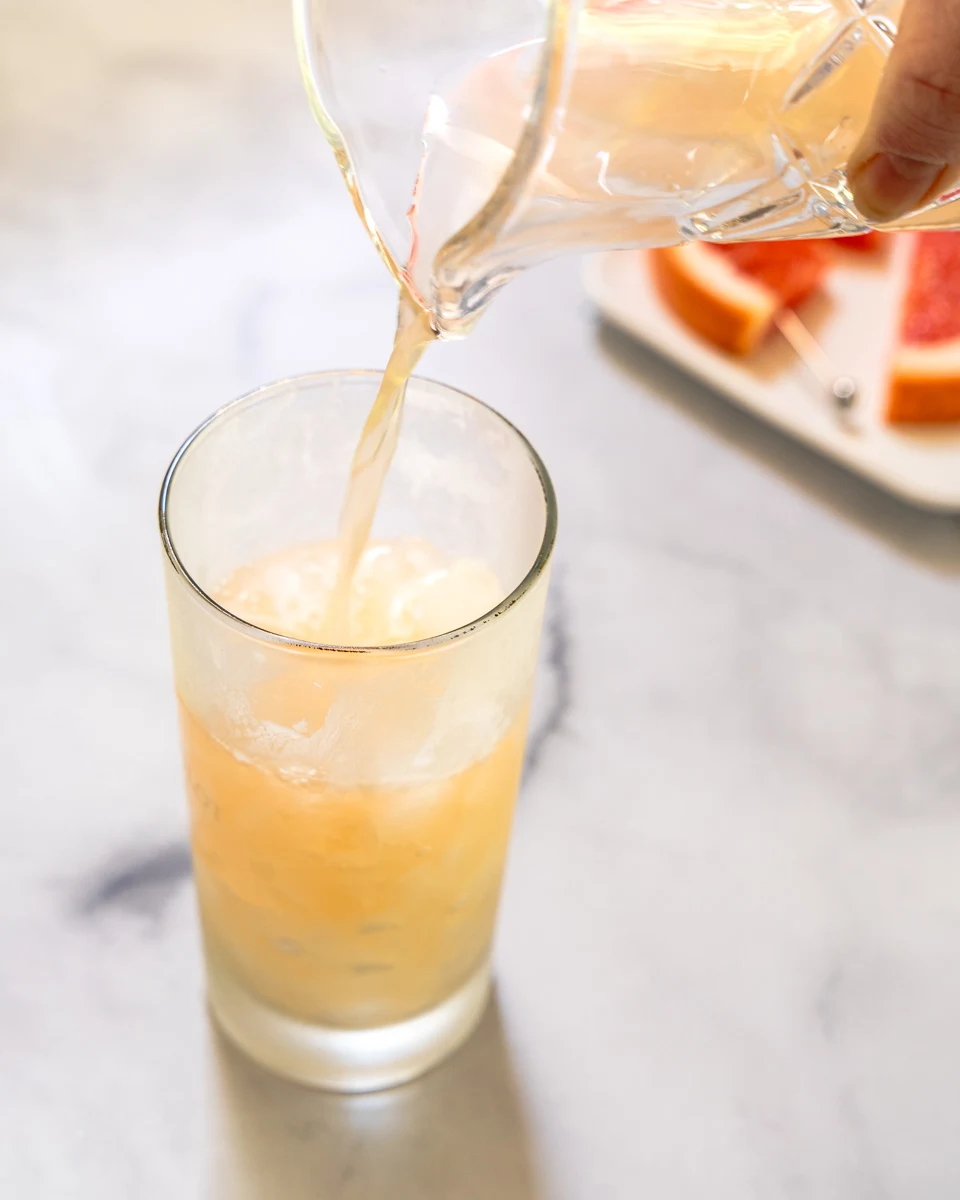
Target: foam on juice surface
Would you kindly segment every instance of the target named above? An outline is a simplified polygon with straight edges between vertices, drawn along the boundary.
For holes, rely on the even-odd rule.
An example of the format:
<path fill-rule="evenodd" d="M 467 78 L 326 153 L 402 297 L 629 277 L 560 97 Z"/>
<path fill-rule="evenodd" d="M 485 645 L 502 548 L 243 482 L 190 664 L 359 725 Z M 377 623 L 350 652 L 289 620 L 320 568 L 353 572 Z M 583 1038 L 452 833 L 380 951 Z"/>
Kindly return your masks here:
<path fill-rule="evenodd" d="M 495 574 L 481 561 L 465 558 L 449 559 L 424 539 L 409 538 L 385 542 L 367 543 L 353 577 L 345 617 L 335 616 L 335 628 L 331 627 L 331 603 L 337 582 L 339 558 L 337 541 L 310 543 L 286 549 L 237 569 L 216 592 L 217 601 L 234 614 L 259 627 L 297 640 L 361 646 L 397 644 L 425 639 L 460 628 L 493 609 L 505 594 Z"/>

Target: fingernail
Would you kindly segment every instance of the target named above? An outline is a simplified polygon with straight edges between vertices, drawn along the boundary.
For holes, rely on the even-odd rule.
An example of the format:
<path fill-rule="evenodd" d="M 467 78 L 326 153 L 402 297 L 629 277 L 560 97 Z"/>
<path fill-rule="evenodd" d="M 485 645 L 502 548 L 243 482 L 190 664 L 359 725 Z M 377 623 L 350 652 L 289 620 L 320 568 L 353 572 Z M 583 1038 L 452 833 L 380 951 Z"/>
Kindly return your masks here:
<path fill-rule="evenodd" d="M 868 159 L 851 173 L 850 180 L 855 203 L 861 214 L 869 221 L 882 224 L 914 211 L 935 197 L 937 184 L 948 168 L 942 164 L 935 164 L 886 153 L 879 153 Z"/>

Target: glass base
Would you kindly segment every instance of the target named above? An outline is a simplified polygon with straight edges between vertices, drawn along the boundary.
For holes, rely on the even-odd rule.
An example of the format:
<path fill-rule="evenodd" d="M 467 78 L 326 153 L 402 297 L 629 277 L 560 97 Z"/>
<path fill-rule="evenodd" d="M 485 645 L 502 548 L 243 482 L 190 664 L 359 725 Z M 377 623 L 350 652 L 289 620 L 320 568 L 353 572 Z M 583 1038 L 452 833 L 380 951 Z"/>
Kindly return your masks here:
<path fill-rule="evenodd" d="M 490 993 L 490 965 L 486 963 L 455 993 L 438 1006 L 404 1022 L 371 1029 L 346 1029 L 305 1023 L 264 1005 L 222 972 L 208 968 L 208 1000 L 215 1019 L 228 1038 L 249 1057 L 272 1072 L 303 1084 L 337 1092 L 352 1093 L 375 1091 L 408 1082 L 439 1063 L 465 1042 L 480 1021 Z"/>

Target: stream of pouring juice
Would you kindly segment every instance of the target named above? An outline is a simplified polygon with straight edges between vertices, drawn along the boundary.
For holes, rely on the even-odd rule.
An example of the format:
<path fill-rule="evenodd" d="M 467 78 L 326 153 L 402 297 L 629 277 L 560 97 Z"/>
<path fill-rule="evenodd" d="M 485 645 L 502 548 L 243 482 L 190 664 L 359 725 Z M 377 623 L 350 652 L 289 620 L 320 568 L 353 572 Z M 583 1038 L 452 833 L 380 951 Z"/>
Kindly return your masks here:
<path fill-rule="evenodd" d="M 397 331 L 392 351 L 373 405 L 367 417 L 352 461 L 350 475 L 338 525 L 339 566 L 322 639 L 331 643 L 342 643 L 351 586 L 361 555 L 369 537 L 384 482 L 395 452 L 401 425 L 404 393 L 409 379 L 427 346 L 435 337 L 428 315 L 401 285 Z"/>

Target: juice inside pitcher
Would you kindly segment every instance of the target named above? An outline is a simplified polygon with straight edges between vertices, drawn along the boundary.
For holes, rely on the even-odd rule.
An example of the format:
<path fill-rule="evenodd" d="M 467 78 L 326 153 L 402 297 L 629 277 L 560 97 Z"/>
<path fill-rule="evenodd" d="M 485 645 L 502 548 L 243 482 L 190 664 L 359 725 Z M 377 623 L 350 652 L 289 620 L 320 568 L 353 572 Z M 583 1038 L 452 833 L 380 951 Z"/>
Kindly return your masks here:
<path fill-rule="evenodd" d="M 443 235 L 483 193 L 494 191 L 517 143 L 537 47 L 518 46 L 483 62 L 430 103 L 424 134 L 425 153 L 411 218 L 415 233 L 410 277 L 437 311 L 440 327 L 455 333 L 517 269 L 561 252 L 625 245 L 665 245 L 692 238 L 795 237 L 854 232 L 866 228 L 852 206 L 843 169 L 866 123 L 894 30 L 894 5 L 854 17 L 847 0 L 781 0 L 769 3 L 695 3 L 690 0 L 596 0 L 583 11 L 576 28 L 573 66 L 551 145 L 507 222 L 486 243 L 479 228 L 471 242 L 452 253 Z"/>
<path fill-rule="evenodd" d="M 659 245 L 694 239 L 721 241 L 846 235 L 866 230 L 846 185 L 845 166 L 866 124 L 887 56 L 896 36 L 901 0 L 512 0 L 413 0 L 402 9 L 423 43 L 394 44 L 402 27 L 396 0 L 294 0 L 307 14 L 300 32 L 313 49 L 305 70 L 317 104 L 346 121 L 339 151 L 358 205 L 399 280 L 408 286 L 442 336 L 466 333 L 497 290 L 522 268 L 563 252 Z M 386 82 L 374 70 L 351 92 L 354 72 L 321 69 L 347 48 L 329 28 L 350 6 L 380 29 L 350 43 L 351 64 L 368 51 Z M 910 225 L 950 224 L 960 219 L 953 205 L 912 218 Z M 330 120 L 326 130 L 336 144 L 342 131 Z M 415 120 L 418 131 L 405 150 L 408 125 Z"/>

